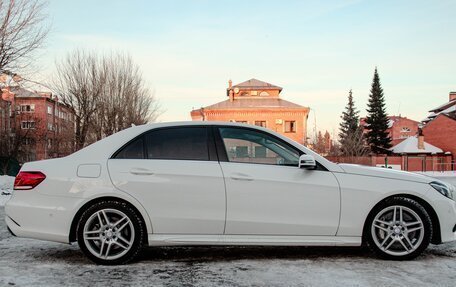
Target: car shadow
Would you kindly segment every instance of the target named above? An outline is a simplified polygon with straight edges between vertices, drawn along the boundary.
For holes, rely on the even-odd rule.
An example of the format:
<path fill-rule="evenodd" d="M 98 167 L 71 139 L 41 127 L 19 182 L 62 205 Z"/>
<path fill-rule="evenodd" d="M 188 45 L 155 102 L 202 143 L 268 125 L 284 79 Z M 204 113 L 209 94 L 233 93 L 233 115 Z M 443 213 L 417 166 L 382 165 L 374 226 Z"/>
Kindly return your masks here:
<path fill-rule="evenodd" d="M 362 247 L 288 247 L 263 246 L 190 246 L 186 247 L 146 247 L 140 257 L 141 261 L 169 260 L 178 261 L 190 261 L 194 262 L 213 261 L 259 260 L 285 259 L 287 260 L 320 259 L 366 257 L 371 257 L 370 251 Z"/>

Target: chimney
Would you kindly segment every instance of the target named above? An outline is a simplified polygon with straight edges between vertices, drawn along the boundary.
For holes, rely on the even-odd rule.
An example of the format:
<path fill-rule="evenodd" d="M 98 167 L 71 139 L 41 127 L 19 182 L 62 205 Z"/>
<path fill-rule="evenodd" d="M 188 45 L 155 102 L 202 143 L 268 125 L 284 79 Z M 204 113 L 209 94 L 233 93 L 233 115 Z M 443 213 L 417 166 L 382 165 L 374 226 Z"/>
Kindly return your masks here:
<path fill-rule="evenodd" d="M 234 98 L 234 93 L 232 89 L 230 89 L 229 92 L 229 98 L 230 102 L 233 102 Z"/>
<path fill-rule="evenodd" d="M 456 92 L 454 91 L 453 91 L 449 93 L 449 101 L 453 101 L 456 100 Z"/>
<path fill-rule="evenodd" d="M 424 144 L 424 137 L 423 132 L 421 128 L 419 128 L 418 133 L 418 149 L 423 150 L 425 149 Z"/>
<path fill-rule="evenodd" d="M 232 81 L 233 80 L 229 79 L 228 84 L 229 84 L 228 88 L 231 89 L 232 87 Z"/>

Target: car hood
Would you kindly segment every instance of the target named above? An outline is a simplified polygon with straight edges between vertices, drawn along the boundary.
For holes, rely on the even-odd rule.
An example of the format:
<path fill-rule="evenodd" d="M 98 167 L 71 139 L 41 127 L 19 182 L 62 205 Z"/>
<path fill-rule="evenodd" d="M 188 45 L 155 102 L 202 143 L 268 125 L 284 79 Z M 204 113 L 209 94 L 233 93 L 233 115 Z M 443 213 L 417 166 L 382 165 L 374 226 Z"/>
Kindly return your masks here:
<path fill-rule="evenodd" d="M 346 173 L 359 175 L 366 176 L 380 177 L 392 179 L 403 180 L 424 183 L 429 183 L 436 180 L 427 176 L 409 172 L 379 167 L 364 166 L 360 165 L 350 164 L 338 164 Z"/>

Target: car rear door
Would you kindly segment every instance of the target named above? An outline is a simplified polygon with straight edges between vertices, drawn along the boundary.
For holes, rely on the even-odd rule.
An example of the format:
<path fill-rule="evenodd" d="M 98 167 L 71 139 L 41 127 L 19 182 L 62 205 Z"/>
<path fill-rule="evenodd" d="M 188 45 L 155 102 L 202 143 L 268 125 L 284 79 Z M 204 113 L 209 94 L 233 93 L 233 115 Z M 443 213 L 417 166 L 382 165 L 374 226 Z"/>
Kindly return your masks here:
<path fill-rule="evenodd" d="M 152 222 L 153 233 L 162 234 L 223 234 L 225 221 L 225 191 L 223 175 L 215 151 L 215 145 L 212 135 L 212 129 L 207 126 L 185 126 L 154 129 L 135 139 L 129 143 L 108 161 L 109 172 L 113 183 L 116 187 L 130 194 L 140 201 L 146 209 Z"/>

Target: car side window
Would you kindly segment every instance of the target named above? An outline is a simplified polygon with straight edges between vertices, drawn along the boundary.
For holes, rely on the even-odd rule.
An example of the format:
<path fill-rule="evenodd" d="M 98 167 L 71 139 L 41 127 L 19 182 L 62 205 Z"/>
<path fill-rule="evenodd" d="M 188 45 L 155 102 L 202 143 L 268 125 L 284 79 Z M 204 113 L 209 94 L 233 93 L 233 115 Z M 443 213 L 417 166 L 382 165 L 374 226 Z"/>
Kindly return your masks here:
<path fill-rule="evenodd" d="M 252 130 L 240 128 L 225 128 L 218 128 L 225 147 L 228 159 L 231 162 L 247 163 L 276 165 L 293 166 L 298 166 L 298 163 L 300 154 L 301 153 L 284 142 L 276 138 L 265 133 L 259 132 Z"/>
<path fill-rule="evenodd" d="M 143 137 L 140 137 L 136 139 L 129 143 L 120 150 L 115 156 L 116 159 L 144 159 L 144 141 Z"/>
<path fill-rule="evenodd" d="M 147 133 L 145 137 L 146 141 L 146 152 L 147 150 L 146 158 L 151 159 L 191 160 L 198 160 L 207 161 L 209 160 L 208 139 L 208 132 L 206 127 L 184 127 L 180 128 L 173 128 L 153 130 L 153 131 Z"/>

